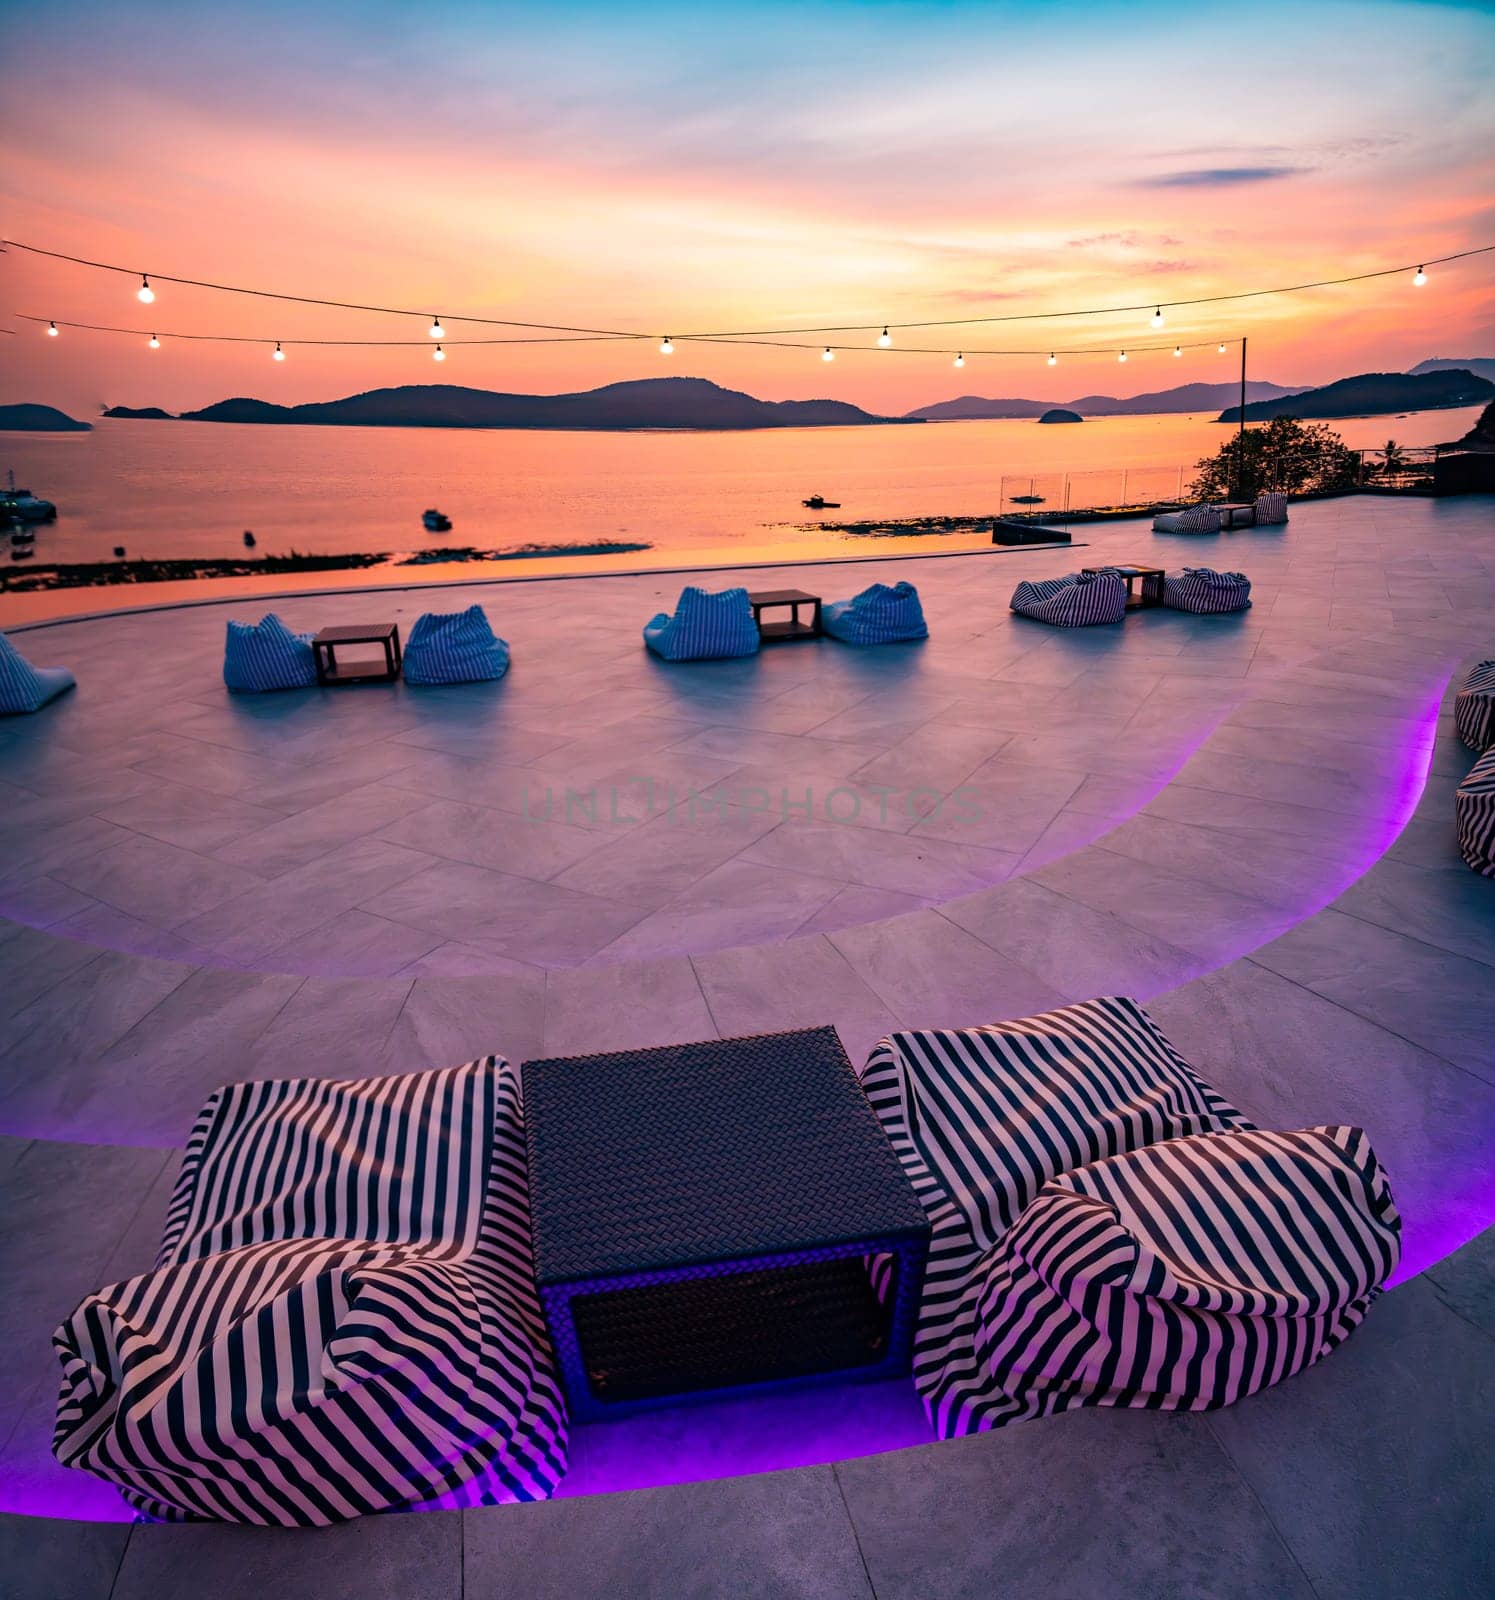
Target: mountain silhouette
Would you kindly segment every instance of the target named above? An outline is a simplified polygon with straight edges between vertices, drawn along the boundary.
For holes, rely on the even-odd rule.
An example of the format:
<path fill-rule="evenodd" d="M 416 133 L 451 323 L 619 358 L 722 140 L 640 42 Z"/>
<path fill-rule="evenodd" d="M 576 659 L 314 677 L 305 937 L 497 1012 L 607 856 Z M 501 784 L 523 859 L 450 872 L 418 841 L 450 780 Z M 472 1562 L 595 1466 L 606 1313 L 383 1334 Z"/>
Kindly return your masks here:
<path fill-rule="evenodd" d="M 1246 421 L 1285 416 L 1306 419 L 1326 419 L 1391 414 L 1407 411 L 1457 407 L 1485 402 L 1495 395 L 1495 384 L 1464 369 L 1412 373 L 1369 373 L 1347 378 L 1291 396 L 1249 403 L 1244 408 Z M 1241 407 L 1237 404 L 1222 411 L 1218 420 L 1224 422 L 1240 421 Z"/>
<path fill-rule="evenodd" d="M 546 395 L 504 393 L 449 385 L 412 385 L 379 389 L 333 401 L 284 406 L 252 398 L 235 398 L 182 414 L 183 420 L 268 424 L 537 429 L 618 430 L 639 429 L 722 430 L 897 423 L 906 419 L 875 416 L 849 403 L 827 400 L 769 402 L 698 378 L 674 377 L 621 382 L 578 393 Z"/>
<path fill-rule="evenodd" d="M 1064 409 L 1074 410 L 1086 416 L 1185 413 L 1214 410 L 1240 397 L 1239 381 L 1219 383 L 1198 382 L 1124 398 L 1098 394 L 1088 394 L 1062 403 Z M 967 396 L 915 409 L 907 414 L 912 419 L 928 420 L 1001 419 L 1039 417 L 1054 406 L 1054 402 L 1014 398 L 990 398 Z M 1247 400 L 1267 399 L 1295 393 L 1295 389 L 1260 380 L 1247 382 Z"/>

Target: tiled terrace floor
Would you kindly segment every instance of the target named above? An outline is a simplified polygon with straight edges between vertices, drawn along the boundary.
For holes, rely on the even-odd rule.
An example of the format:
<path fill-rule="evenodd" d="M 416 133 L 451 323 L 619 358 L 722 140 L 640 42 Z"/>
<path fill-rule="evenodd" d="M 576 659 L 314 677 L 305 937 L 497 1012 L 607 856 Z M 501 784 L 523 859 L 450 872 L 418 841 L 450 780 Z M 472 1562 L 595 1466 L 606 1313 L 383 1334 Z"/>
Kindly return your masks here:
<path fill-rule="evenodd" d="M 217 680 L 224 618 L 262 610 L 245 604 L 58 625 L 21 636 L 34 659 L 73 665 L 81 690 L 41 717 L 0 729 L 0 1197 L 12 1230 L 0 1331 L 13 1368 L 0 1411 L 4 1509 L 114 1517 L 112 1494 L 49 1463 L 50 1329 L 80 1294 L 149 1260 L 184 1131 L 207 1090 L 230 1076 L 408 1070 L 497 1049 L 513 1058 L 835 1022 L 854 1059 L 893 1026 L 984 1022 L 1107 991 L 1139 994 L 1198 1067 L 1260 1122 L 1359 1121 L 1388 1163 L 1406 1219 L 1406 1271 L 1427 1269 L 1493 1219 L 1495 888 L 1465 871 L 1451 847 L 1451 790 L 1468 761 L 1438 717 L 1450 673 L 1495 644 L 1495 517 L 1489 500 L 1437 503 L 1366 498 L 1295 507 L 1290 528 L 1191 541 L 1153 537 L 1141 523 L 1088 530 L 1088 549 L 746 573 L 750 587 L 789 582 L 835 597 L 892 572 L 918 582 L 933 631 L 924 645 L 861 653 L 831 642 L 777 647 L 748 662 L 667 668 L 644 655 L 637 627 L 674 597 L 677 577 L 551 581 L 473 589 L 515 652 L 503 684 L 442 691 L 369 688 L 231 701 Z M 995 1570 L 1020 1594 L 1087 1581 L 1059 1534 L 1083 1501 L 1130 1552 L 1181 1553 L 1159 1517 L 1206 1519 L 1241 1558 L 1241 1582 L 1172 1593 L 1399 1593 L 1416 1554 L 1382 1479 L 1339 1470 L 1366 1430 L 1409 1476 L 1445 1474 L 1444 1511 L 1468 1539 L 1471 1375 L 1490 1368 L 1489 1241 L 1450 1287 L 1422 1278 L 1395 1291 L 1344 1353 L 1278 1392 L 1207 1420 L 1095 1414 L 798 1474 L 507 1512 L 387 1520 L 287 1544 L 219 1530 L 137 1530 L 108 1527 L 63 1534 L 12 1521 L 8 1544 L 30 1556 L 66 1551 L 78 1595 L 186 1593 L 189 1573 L 259 1550 L 282 1587 L 303 1562 L 328 1562 L 327 1593 L 397 1593 L 402 1562 L 418 1564 L 436 1595 L 466 1561 L 468 1594 L 508 1594 L 510 1540 L 522 1554 L 528 1594 L 721 1592 L 642 1569 L 664 1523 L 697 1523 L 766 1574 L 742 1593 L 989 1593 Z M 567 1493 L 851 1457 L 925 1437 L 903 1387 L 828 1392 L 824 1404 L 695 1411 L 580 1433 Z M 1254 580 L 1256 607 L 1239 619 L 1143 614 L 1116 628 L 1064 634 L 1010 616 L 1014 582 L 1125 557 L 1240 567 Z M 284 601 L 293 626 L 416 613 L 438 597 L 399 591 Z M 964 1502 L 993 1536 L 968 1549 L 954 1511 Z M 1383 1569 L 1344 1552 L 1356 1539 L 1387 1551 Z"/>

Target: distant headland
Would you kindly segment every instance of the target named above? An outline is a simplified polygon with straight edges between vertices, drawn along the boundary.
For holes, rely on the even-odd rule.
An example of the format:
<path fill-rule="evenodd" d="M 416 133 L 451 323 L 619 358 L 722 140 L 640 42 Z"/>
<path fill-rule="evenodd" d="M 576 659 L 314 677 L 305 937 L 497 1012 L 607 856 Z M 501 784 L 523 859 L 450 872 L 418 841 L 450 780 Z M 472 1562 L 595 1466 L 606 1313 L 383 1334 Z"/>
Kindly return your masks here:
<path fill-rule="evenodd" d="M 244 396 L 180 414 L 187 421 L 265 424 L 615 431 L 640 430 L 712 431 L 899 424 L 909 419 L 874 415 L 854 405 L 830 399 L 768 402 L 699 378 L 675 377 L 620 382 L 584 392 L 552 395 L 506 393 L 449 385 L 410 385 L 379 389 L 333 401 L 285 406 Z M 112 408 L 110 416 L 158 415 L 156 408 L 141 411 Z"/>
<path fill-rule="evenodd" d="M 1286 397 L 1248 402 L 1244 408 L 1245 421 L 1257 421 L 1286 415 L 1302 419 L 1329 419 L 1394 414 L 1412 411 L 1463 407 L 1488 401 L 1495 396 L 1495 384 L 1465 369 L 1441 369 L 1420 373 L 1369 373 L 1352 377 Z M 1239 422 L 1243 408 L 1238 404 L 1220 412 L 1219 422 Z"/>
<path fill-rule="evenodd" d="M 90 431 L 93 425 L 75 419 L 52 407 L 33 403 L 0 404 L 0 430 L 22 432 L 73 432 Z"/>

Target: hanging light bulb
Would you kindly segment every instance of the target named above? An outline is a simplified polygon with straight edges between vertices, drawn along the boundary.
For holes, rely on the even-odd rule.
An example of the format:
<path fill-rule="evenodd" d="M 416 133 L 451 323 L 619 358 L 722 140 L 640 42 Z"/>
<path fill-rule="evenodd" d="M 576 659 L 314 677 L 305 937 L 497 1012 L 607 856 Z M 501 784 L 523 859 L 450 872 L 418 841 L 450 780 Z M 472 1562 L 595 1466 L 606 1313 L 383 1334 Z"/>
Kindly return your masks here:
<path fill-rule="evenodd" d="M 822 360 L 826 362 L 832 362 L 835 358 L 834 353 L 831 347 L 827 346 L 824 350 L 822 356 Z"/>
<path fill-rule="evenodd" d="M 152 303 L 156 297 L 149 284 L 148 277 L 143 274 L 141 286 L 137 292 L 137 297 L 140 302 L 146 304 Z"/>
<path fill-rule="evenodd" d="M 1174 358 L 1180 358 L 1183 354 L 1181 346 L 1175 346 L 1173 353 Z"/>
<path fill-rule="evenodd" d="M 1217 352 L 1222 354 L 1226 352 L 1226 345 L 1222 340 L 1217 347 Z"/>
<path fill-rule="evenodd" d="M 1127 360 L 1127 353 L 1124 349 L 1119 352 L 1118 359 L 1119 363 L 1125 363 Z"/>
<path fill-rule="evenodd" d="M 954 367 L 959 368 L 963 368 L 965 364 L 965 359 L 962 353 L 958 353 L 953 363 Z"/>
<path fill-rule="evenodd" d="M 439 316 L 435 316 L 428 331 L 430 337 L 439 340 L 444 339 L 444 329 L 441 323 Z"/>
<path fill-rule="evenodd" d="M 148 342 L 148 348 L 155 350 L 160 349 L 160 339 L 153 333 Z"/>
<path fill-rule="evenodd" d="M 285 361 L 285 355 L 281 347 L 281 343 L 277 340 L 273 354 L 274 361 Z"/>
<path fill-rule="evenodd" d="M 59 337 L 59 331 L 54 321 L 50 321 L 48 326 L 47 333 L 50 337 Z"/>
<path fill-rule="evenodd" d="M 1155 309 L 1154 315 L 1151 321 L 1151 325 L 1154 329 L 1161 328 L 1164 324 L 1164 317 L 1160 306 Z"/>
<path fill-rule="evenodd" d="M 1053 367 L 1057 365 L 1057 355 L 1051 352 L 1046 363 L 1049 367 Z"/>
<path fill-rule="evenodd" d="M 1423 266 L 1419 265 L 1413 280 L 1414 286 L 1421 287 L 1425 285 L 1427 281 L 1427 275 Z"/>
<path fill-rule="evenodd" d="M 880 348 L 888 348 L 892 345 L 892 340 L 889 329 L 886 325 L 878 338 L 877 343 Z"/>
<path fill-rule="evenodd" d="M 433 351 L 433 360 L 440 362 L 444 361 L 446 358 L 444 350 L 439 343 Z"/>
<path fill-rule="evenodd" d="M 666 336 L 660 344 L 659 349 L 661 354 L 667 356 L 672 354 L 674 350 L 674 346 L 671 338 Z"/>

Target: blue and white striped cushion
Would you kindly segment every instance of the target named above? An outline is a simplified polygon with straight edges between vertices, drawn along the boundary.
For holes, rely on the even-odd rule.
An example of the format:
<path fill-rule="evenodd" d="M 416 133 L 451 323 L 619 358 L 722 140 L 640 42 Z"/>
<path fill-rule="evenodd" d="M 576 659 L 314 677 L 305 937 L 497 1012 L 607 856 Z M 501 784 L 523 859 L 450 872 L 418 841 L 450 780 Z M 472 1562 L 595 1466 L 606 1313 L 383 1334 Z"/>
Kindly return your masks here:
<path fill-rule="evenodd" d="M 876 583 L 849 600 L 831 602 L 823 607 L 822 628 L 832 636 L 855 645 L 876 645 L 925 639 L 928 631 L 917 589 L 911 583 L 901 581 L 893 586 Z"/>
<path fill-rule="evenodd" d="M 1202 505 L 1183 511 L 1178 518 L 1178 531 L 1190 533 L 1210 533 L 1219 532 L 1221 527 L 1221 514 L 1213 505 Z"/>
<path fill-rule="evenodd" d="M 1197 614 L 1218 614 L 1242 611 L 1250 607 L 1251 582 L 1245 575 L 1237 572 L 1220 572 L 1205 568 L 1184 568 L 1179 574 L 1165 576 L 1162 599 L 1164 606 Z"/>
<path fill-rule="evenodd" d="M 231 692 L 259 692 L 313 686 L 317 681 L 314 657 L 308 636 L 299 636 L 291 632 L 277 614 L 270 613 L 258 625 L 228 621 L 223 675 L 226 686 Z"/>
<path fill-rule="evenodd" d="M 1455 726 L 1463 744 L 1481 753 L 1495 744 L 1495 659 L 1481 662 L 1472 669 L 1456 696 L 1455 711 Z"/>
<path fill-rule="evenodd" d="M 508 643 L 496 637 L 481 606 L 475 604 L 461 613 L 421 615 L 414 624 L 403 657 L 403 677 L 408 684 L 437 685 L 500 679 L 509 667 Z"/>
<path fill-rule="evenodd" d="M 1198 1411 L 1227 1405 L 1318 1362 L 1354 1330 L 1400 1258 L 1400 1221 L 1387 1180 L 1364 1134 L 1355 1128 L 1322 1127 L 1287 1133 L 1235 1132 L 1166 1140 L 1079 1168 L 1050 1181 L 991 1253 L 973 1279 L 976 1360 L 983 1394 L 966 1419 L 980 1429 L 1087 1405 Z"/>
<path fill-rule="evenodd" d="M 0 715 L 33 713 L 76 684 L 73 675 L 66 668 L 37 668 L 25 659 L 4 634 L 0 632 Z"/>
<path fill-rule="evenodd" d="M 1492 744 L 1459 785 L 1455 797 L 1456 830 L 1460 851 L 1466 863 L 1483 876 L 1495 878 L 1495 744 Z"/>
<path fill-rule="evenodd" d="M 53 1336 L 64 1373 L 53 1446 L 59 1459 L 116 1483 L 129 1503 L 156 1518 L 315 1526 L 389 1508 L 539 1499 L 551 1493 L 566 1469 L 566 1418 L 533 1282 L 522 1100 L 517 1072 L 490 1056 L 450 1070 L 359 1080 L 284 1080 L 231 1084 L 211 1096 L 194 1126 L 155 1270 L 90 1295 Z"/>
<path fill-rule="evenodd" d="M 1071 627 L 1114 623 L 1123 620 L 1126 612 L 1126 582 L 1113 570 L 1092 574 L 1081 573 L 1050 580 L 1019 582 L 1010 600 L 1011 610 L 1054 626 Z"/>
<path fill-rule="evenodd" d="M 1254 503 L 1255 521 L 1256 525 L 1282 524 L 1288 522 L 1288 500 L 1285 494 L 1269 492 L 1264 492 L 1258 495 Z"/>
<path fill-rule="evenodd" d="M 760 646 L 760 637 L 745 587 L 712 593 L 690 585 L 682 590 L 674 615 L 659 613 L 644 627 L 643 636 L 648 649 L 670 661 L 739 657 L 756 653 Z"/>

